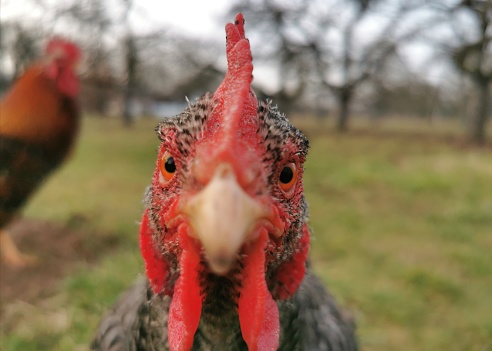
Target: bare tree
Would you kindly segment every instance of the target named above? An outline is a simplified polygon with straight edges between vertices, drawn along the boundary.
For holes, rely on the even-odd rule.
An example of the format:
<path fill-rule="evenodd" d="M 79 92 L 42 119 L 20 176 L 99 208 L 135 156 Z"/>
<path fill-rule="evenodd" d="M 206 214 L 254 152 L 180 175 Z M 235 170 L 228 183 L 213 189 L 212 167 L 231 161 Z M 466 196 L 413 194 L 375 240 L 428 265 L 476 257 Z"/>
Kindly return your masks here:
<path fill-rule="evenodd" d="M 338 108 L 338 129 L 343 132 L 348 128 L 351 106 L 361 86 L 379 75 L 387 60 L 398 53 L 400 47 L 417 36 L 423 28 L 432 24 L 432 22 L 423 23 L 418 20 L 406 21 L 417 11 L 425 7 L 426 1 L 352 0 L 311 1 L 301 0 L 286 3 L 273 0 L 252 0 L 238 4 L 232 8 L 232 12 L 241 11 L 252 21 L 255 29 L 263 34 L 262 43 L 264 55 L 274 59 L 279 67 L 279 88 L 275 97 L 297 103 L 306 92 L 317 93 L 316 101 L 326 100 L 329 94 L 335 97 Z M 370 20 L 378 22 L 377 29 L 372 32 L 370 37 L 364 33 Z"/>
<path fill-rule="evenodd" d="M 275 92 L 270 94 L 285 110 L 289 110 L 301 100 L 306 91 L 307 86 L 316 80 L 316 67 L 318 59 L 327 55 L 327 47 L 325 39 L 325 31 L 330 22 L 330 17 L 322 1 L 313 1 L 301 0 L 286 2 L 271 0 L 250 0 L 236 3 L 226 16 L 230 17 L 237 12 L 242 12 L 250 25 L 252 36 L 259 35 L 258 40 L 252 40 L 253 44 L 258 43 L 255 57 L 268 64 L 276 66 L 278 85 Z"/>
<path fill-rule="evenodd" d="M 28 64 L 30 64 L 37 58 L 39 54 L 37 44 L 38 39 L 34 33 L 24 28 L 19 25 L 14 26 L 15 37 L 13 45 L 14 63 L 14 77 L 18 77 L 24 70 Z"/>
<path fill-rule="evenodd" d="M 105 116 L 112 98 L 119 89 L 117 88 L 118 82 L 117 76 L 112 68 L 113 64 L 110 53 L 114 52 L 102 45 L 87 45 L 84 52 L 86 68 L 83 74 L 83 87 L 81 99 L 85 110 L 89 112 L 95 113 L 99 116 Z"/>
<path fill-rule="evenodd" d="M 189 37 L 171 30 L 160 30 L 160 31 L 136 38 L 140 63 L 139 67 L 140 91 L 144 91 L 157 100 L 183 100 L 185 96 L 196 97 L 206 91 L 213 91 L 220 83 L 223 72 L 219 63 L 222 52 L 222 45 L 212 42 Z"/>
<path fill-rule="evenodd" d="M 133 124 L 133 117 L 131 109 L 131 104 L 134 98 L 134 94 L 137 82 L 138 55 L 138 51 L 128 18 L 133 5 L 133 0 L 123 0 L 124 11 L 123 20 L 126 28 L 126 34 L 123 41 L 124 53 L 124 64 L 126 75 L 124 100 L 123 121 L 126 126 Z"/>
<path fill-rule="evenodd" d="M 417 12 L 426 12 L 426 1 L 421 1 L 350 0 L 352 7 L 345 20 L 338 21 L 334 28 L 341 38 L 341 49 L 336 57 L 331 59 L 328 68 L 335 69 L 342 73 L 337 76 L 332 74 L 324 75 L 323 83 L 333 92 L 337 99 L 338 105 L 338 130 L 342 132 L 348 130 L 351 106 L 358 91 L 365 82 L 383 79 L 384 69 L 389 59 L 399 54 L 399 49 L 417 37 L 425 29 L 433 26 L 437 23 L 424 16 L 418 21 Z M 373 33 L 370 40 L 364 40 L 361 34 L 366 26 L 369 19 L 380 21 L 379 29 Z"/>
<path fill-rule="evenodd" d="M 121 112 L 124 124 L 129 125 L 133 124 L 134 104 L 152 106 L 152 101 L 169 101 L 178 99 L 184 101 L 185 96 L 192 98 L 206 90 L 214 90 L 218 85 L 223 74 L 220 63 L 223 45 L 185 36 L 166 27 L 158 27 L 152 32 L 142 33 L 133 28 L 129 20 L 130 15 L 145 18 L 147 12 L 134 0 L 118 0 L 109 8 L 108 2 L 97 0 L 68 0 L 61 2 L 54 2 L 47 0 L 25 0 L 37 10 L 27 18 L 15 18 L 1 23 L 1 40 L 0 63 L 5 64 L 0 67 L 3 85 L 7 85 L 6 78 L 10 62 L 14 62 L 16 74 L 22 70 L 24 65 L 31 62 L 37 55 L 37 49 L 47 37 L 60 32 L 76 41 L 84 50 L 84 66 L 81 73 L 82 89 L 80 98 L 81 104 L 85 110 L 104 116 L 111 110 Z M 40 12 L 43 20 L 29 20 L 36 19 Z"/>
<path fill-rule="evenodd" d="M 138 51 L 137 47 L 135 43 L 135 38 L 129 33 L 124 39 L 123 43 L 125 55 L 124 60 L 125 69 L 126 73 L 125 85 L 123 118 L 125 126 L 129 126 L 133 124 L 133 115 L 131 109 L 131 104 L 134 98 L 137 82 L 137 72 L 139 59 L 138 58 Z"/>
<path fill-rule="evenodd" d="M 20 23 L 10 21 L 1 24 L 1 36 L 2 42 L 1 47 L 2 51 L 2 55 L 9 55 L 14 65 L 14 71 L 11 78 L 15 79 L 22 74 L 26 67 L 39 57 L 40 34 L 35 29 L 26 27 Z"/>
<path fill-rule="evenodd" d="M 473 140 L 480 144 L 485 143 L 485 133 L 487 121 L 490 117 L 492 74 L 492 3 L 488 0 L 464 0 L 449 9 L 451 17 L 457 16 L 462 12 L 469 14 L 474 28 L 469 28 L 470 24 L 466 23 L 467 29 L 461 28 L 454 25 L 452 26 L 459 41 L 447 51 L 451 60 L 457 69 L 463 74 L 472 80 L 478 93 L 477 108 L 472 122 L 471 135 Z M 468 33 L 476 33 L 472 38 L 458 31 L 464 29 Z"/>

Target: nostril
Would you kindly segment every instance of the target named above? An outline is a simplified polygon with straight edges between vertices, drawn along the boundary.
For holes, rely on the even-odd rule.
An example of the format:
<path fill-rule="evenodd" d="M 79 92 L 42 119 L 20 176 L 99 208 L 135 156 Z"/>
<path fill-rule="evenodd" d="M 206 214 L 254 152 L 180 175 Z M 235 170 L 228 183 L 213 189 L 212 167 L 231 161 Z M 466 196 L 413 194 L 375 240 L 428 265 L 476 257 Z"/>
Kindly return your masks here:
<path fill-rule="evenodd" d="M 229 178 L 227 177 L 233 176 L 235 177 L 233 169 L 231 165 L 227 164 L 220 164 L 217 168 L 215 173 L 216 173 L 218 177 L 223 178 Z"/>
<path fill-rule="evenodd" d="M 216 176 L 221 179 L 233 178 L 236 179 L 243 189 L 249 188 L 254 182 L 258 181 L 260 175 L 257 169 L 253 167 L 248 168 L 244 168 L 240 170 L 235 170 L 231 164 L 227 163 L 223 163 L 218 165 L 215 171 Z"/>

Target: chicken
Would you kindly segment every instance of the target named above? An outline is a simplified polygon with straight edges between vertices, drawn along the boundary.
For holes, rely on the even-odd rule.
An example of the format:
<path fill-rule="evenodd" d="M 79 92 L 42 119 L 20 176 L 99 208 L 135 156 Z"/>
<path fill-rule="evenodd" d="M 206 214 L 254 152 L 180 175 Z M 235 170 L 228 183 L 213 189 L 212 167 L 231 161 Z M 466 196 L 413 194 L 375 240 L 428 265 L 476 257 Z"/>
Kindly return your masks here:
<path fill-rule="evenodd" d="M 48 174 L 59 166 L 69 153 L 74 143 L 78 128 L 78 110 L 75 99 L 79 89 L 79 82 L 74 72 L 74 67 L 80 58 L 80 51 L 75 44 L 60 38 L 53 38 L 46 46 L 44 58 L 27 69 L 6 94 L 0 104 L 0 252 L 3 259 L 12 266 L 22 266 L 33 261 L 33 257 L 21 254 L 12 241 L 5 228 Z"/>
<path fill-rule="evenodd" d="M 318 279 L 308 269 L 307 259 L 310 236 L 307 220 L 307 206 L 303 192 L 303 165 L 308 151 L 308 140 L 268 101 L 258 102 L 251 87 L 253 65 L 249 41 L 245 38 L 243 15 L 237 14 L 234 24 L 226 25 L 226 46 L 228 69 L 224 80 L 214 95 L 206 94 L 179 115 L 161 122 L 156 129 L 161 142 L 155 172 L 145 200 L 145 207 L 140 229 L 140 246 L 145 264 L 147 279 L 140 280 L 121 298 L 100 324 L 91 350 L 173 350 L 261 350 L 357 350 L 354 324 L 351 318 L 339 308 Z"/>

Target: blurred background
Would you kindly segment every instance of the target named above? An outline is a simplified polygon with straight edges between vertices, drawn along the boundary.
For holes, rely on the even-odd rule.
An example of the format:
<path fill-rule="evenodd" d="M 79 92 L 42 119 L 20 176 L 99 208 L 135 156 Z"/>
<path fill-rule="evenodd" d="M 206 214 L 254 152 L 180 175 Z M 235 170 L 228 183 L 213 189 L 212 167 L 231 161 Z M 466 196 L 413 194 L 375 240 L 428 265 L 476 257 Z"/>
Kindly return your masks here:
<path fill-rule="evenodd" d="M 80 67 L 82 89 L 79 100 L 83 113 L 82 128 L 74 157 L 37 192 L 12 230 L 20 248 L 41 258 L 41 264 L 18 271 L 0 266 L 0 350 L 86 350 L 99 319 L 126 287 L 144 271 L 138 247 L 138 226 L 144 191 L 152 176 L 158 143 L 153 129 L 159 120 L 180 113 L 193 100 L 208 91 L 215 91 L 226 70 L 224 25 L 240 10 L 244 14 L 254 59 L 254 89 L 260 99 L 271 98 L 310 139 L 312 148 L 306 165 L 305 184 L 314 235 L 312 253 L 314 267 L 339 301 L 356 316 L 362 350 L 492 350 L 492 121 L 492 41 L 492 3 L 488 0 L 314 0 L 186 1 L 169 3 L 147 0 L 0 0 L 0 89 L 3 93 L 33 60 L 37 59 L 47 38 L 57 35 L 68 37 L 83 47 L 84 60 Z"/>

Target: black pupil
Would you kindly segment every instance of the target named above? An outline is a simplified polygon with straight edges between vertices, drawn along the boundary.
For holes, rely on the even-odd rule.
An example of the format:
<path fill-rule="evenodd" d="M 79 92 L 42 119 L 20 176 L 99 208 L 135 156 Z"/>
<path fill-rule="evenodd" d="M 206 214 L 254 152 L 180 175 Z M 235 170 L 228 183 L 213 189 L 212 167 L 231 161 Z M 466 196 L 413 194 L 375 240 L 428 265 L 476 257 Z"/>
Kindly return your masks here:
<path fill-rule="evenodd" d="M 279 180 L 283 183 L 286 184 L 290 182 L 293 178 L 294 175 L 291 167 L 284 167 L 281 173 L 280 174 Z"/>
<path fill-rule="evenodd" d="M 176 170 L 176 166 L 173 157 L 169 157 L 165 162 L 164 166 L 166 171 L 170 173 L 174 173 Z"/>

